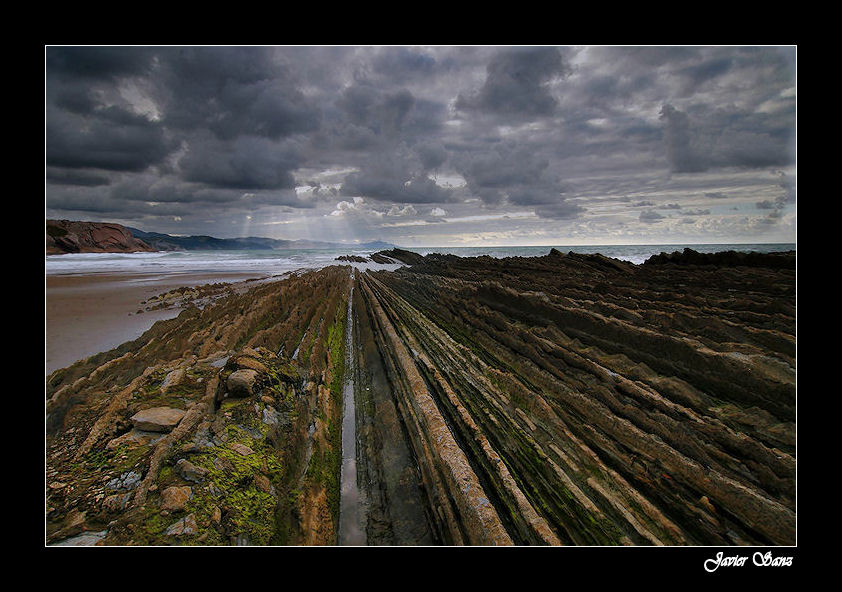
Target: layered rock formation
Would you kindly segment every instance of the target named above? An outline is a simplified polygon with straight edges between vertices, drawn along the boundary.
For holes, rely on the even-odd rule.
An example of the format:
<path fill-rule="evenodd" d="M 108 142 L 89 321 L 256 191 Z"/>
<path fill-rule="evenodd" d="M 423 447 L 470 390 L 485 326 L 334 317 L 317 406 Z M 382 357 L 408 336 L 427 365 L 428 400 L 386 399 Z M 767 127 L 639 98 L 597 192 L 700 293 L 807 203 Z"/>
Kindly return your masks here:
<path fill-rule="evenodd" d="M 431 255 L 411 268 L 363 275 L 361 291 L 379 332 L 380 355 L 392 362 L 392 390 L 402 409 L 442 541 L 478 543 L 506 542 L 495 535 L 501 525 L 514 544 L 664 544 L 668 545 L 793 544 L 795 539 L 795 270 L 666 264 L 637 266 L 595 255 L 552 253 L 545 257 L 500 259 Z M 496 511 L 496 518 L 467 514 L 465 508 L 480 509 L 482 499 Z M 469 472 L 446 437 L 448 431 L 467 460 Z"/>
<path fill-rule="evenodd" d="M 637 266 L 598 255 L 563 254 L 555 250 L 545 257 L 501 259 L 391 253 L 384 256 L 413 260 L 410 268 L 350 274 L 344 265 L 263 285 L 157 324 L 137 340 L 52 374 L 47 380 L 47 540 L 56 541 L 83 530 L 104 532 L 103 544 L 332 544 L 337 541 L 342 381 L 350 375 L 355 388 L 358 480 L 368 544 L 528 545 L 792 545 L 795 540 L 795 271 L 788 265 L 753 265 L 740 256 L 701 261 L 686 253 Z M 346 375 L 344 351 L 348 309 L 353 316 L 353 364 Z M 138 424 L 150 411 L 178 421 L 169 431 Z"/>
<path fill-rule="evenodd" d="M 149 252 L 157 250 L 143 241 L 134 237 L 128 229 L 118 224 L 110 223 L 78 222 L 63 220 L 46 220 L 46 254 L 117 252 Z"/>

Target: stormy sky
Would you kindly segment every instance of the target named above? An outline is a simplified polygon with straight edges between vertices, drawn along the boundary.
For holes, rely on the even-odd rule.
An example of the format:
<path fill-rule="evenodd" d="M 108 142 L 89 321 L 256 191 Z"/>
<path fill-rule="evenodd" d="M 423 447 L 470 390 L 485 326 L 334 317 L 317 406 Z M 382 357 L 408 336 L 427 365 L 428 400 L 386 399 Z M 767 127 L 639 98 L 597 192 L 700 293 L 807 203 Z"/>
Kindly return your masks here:
<path fill-rule="evenodd" d="M 157 47 L 49 46 L 45 48 L 45 217 L 116 222 L 148 231 L 230 237 L 255 236 L 354 243 L 380 239 L 404 246 L 458 246 L 764 242 L 796 242 L 796 51 L 794 47 L 682 46 L 678 47 L 410 46 Z"/>

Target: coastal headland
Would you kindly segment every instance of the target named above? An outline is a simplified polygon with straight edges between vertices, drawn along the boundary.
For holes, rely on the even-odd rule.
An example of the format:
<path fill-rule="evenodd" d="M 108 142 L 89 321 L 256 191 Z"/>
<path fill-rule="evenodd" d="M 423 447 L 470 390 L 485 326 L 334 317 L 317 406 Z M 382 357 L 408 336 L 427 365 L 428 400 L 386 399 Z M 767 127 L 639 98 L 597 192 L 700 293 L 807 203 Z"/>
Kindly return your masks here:
<path fill-rule="evenodd" d="M 543 257 L 461 257 L 394 250 L 373 254 L 371 261 L 406 263 L 395 271 L 359 270 L 351 263 L 254 283 L 243 290 L 210 290 L 207 301 L 186 301 L 178 316 L 158 321 L 139 337 L 55 371 L 46 377 L 46 543 L 62 543 L 80 535 L 104 545 L 333 545 L 339 542 L 344 385 L 353 384 L 357 447 L 356 478 L 368 545 L 795 545 L 796 445 L 795 253 L 705 255 L 689 251 L 653 257 L 641 266 L 602 256 L 551 251 Z"/>

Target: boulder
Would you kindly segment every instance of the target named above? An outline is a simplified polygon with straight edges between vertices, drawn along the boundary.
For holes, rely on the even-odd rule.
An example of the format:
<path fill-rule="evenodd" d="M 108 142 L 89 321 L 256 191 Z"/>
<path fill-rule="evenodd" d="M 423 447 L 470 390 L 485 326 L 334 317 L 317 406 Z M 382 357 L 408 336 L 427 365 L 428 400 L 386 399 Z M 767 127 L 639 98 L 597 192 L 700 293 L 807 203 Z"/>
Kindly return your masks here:
<path fill-rule="evenodd" d="M 256 382 L 259 375 L 258 372 L 252 369 L 242 369 L 234 372 L 229 376 L 226 383 L 229 394 L 235 397 L 247 397 L 253 395 Z"/>
<path fill-rule="evenodd" d="M 170 432 L 176 427 L 186 413 L 184 410 L 177 409 L 169 407 L 157 407 L 140 411 L 130 418 L 135 428 L 139 430 L 157 432 Z"/>
<path fill-rule="evenodd" d="M 161 492 L 161 502 L 160 509 L 170 511 L 183 511 L 187 503 L 192 498 L 192 488 L 189 486 L 172 486 L 165 489 Z"/>

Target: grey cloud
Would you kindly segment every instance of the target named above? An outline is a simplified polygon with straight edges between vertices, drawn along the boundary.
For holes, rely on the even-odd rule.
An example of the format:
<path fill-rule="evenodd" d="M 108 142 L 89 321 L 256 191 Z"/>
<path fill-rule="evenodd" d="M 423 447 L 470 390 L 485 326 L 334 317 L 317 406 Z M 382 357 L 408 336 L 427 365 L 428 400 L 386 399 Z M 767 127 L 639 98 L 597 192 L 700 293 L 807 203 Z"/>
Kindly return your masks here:
<path fill-rule="evenodd" d="M 131 216 L 179 215 L 192 220 L 207 210 L 256 213 L 263 207 L 320 208 L 357 194 L 385 205 L 465 203 L 465 216 L 506 205 L 533 210 L 540 218 L 561 220 L 583 217 L 590 202 L 568 197 L 632 195 L 624 205 L 658 210 L 647 192 L 687 187 L 686 194 L 718 200 L 734 193 L 720 182 L 675 174 L 664 188 L 664 174 L 737 168 L 776 169 L 765 181 L 778 193 L 767 194 L 772 221 L 780 220 L 785 207 L 795 202 L 795 181 L 776 171 L 794 163 L 794 48 L 677 47 L 633 48 L 353 47 L 94 47 L 86 48 L 47 48 L 45 64 L 45 155 L 47 207 L 81 208 L 89 198 L 88 210 Z M 325 183 L 297 197 L 294 190 L 297 176 Z M 452 180 L 460 174 L 468 184 L 452 189 L 437 186 L 433 178 Z M 660 220 L 644 211 L 644 224 Z M 372 229 L 384 221 L 371 216 Z M 532 217 L 517 224 L 536 225 Z"/>
<path fill-rule="evenodd" d="M 164 110 L 166 124 L 178 129 L 210 128 L 219 138 L 230 139 L 241 134 L 260 135 L 274 139 L 318 129 L 320 122 L 320 112 L 304 95 L 298 87 L 298 80 L 289 67 L 276 60 L 272 48 L 250 47 L 188 47 L 162 49 L 159 58 L 162 83 L 156 97 Z"/>
<path fill-rule="evenodd" d="M 103 186 L 110 184 L 110 180 L 108 176 L 75 169 L 68 170 L 62 169 L 57 169 L 51 167 L 47 169 L 45 177 L 48 183 L 59 185 L 67 185 L 91 187 Z"/>
<path fill-rule="evenodd" d="M 298 145 L 288 142 L 274 142 L 265 138 L 250 136 L 243 136 L 226 143 L 210 141 L 198 142 L 190 148 L 179 164 L 186 180 L 224 188 L 253 189 L 290 189 L 295 187 L 295 180 L 292 171 L 302 163 L 301 151 Z"/>
<path fill-rule="evenodd" d="M 582 215 L 586 210 L 579 205 L 560 199 L 555 203 L 550 203 L 538 206 L 534 210 L 535 214 L 541 218 L 558 219 L 575 219 Z"/>
<path fill-rule="evenodd" d="M 365 166 L 361 171 L 347 175 L 340 191 L 343 195 L 354 196 L 361 196 L 377 200 L 407 203 L 440 203 L 448 201 L 452 192 L 448 189 L 440 187 L 431 179 L 420 172 L 411 170 L 408 163 L 397 158 L 384 158 Z"/>
<path fill-rule="evenodd" d="M 45 47 L 45 67 L 48 75 L 88 79 L 109 79 L 122 76 L 138 75 L 148 72 L 152 65 L 153 53 L 149 48 L 125 47 L 80 47 Z"/>
<path fill-rule="evenodd" d="M 653 210 L 647 210 L 640 213 L 639 219 L 641 222 L 648 223 L 652 223 L 657 222 L 664 219 L 664 216 Z"/>
<path fill-rule="evenodd" d="M 713 167 L 727 167 L 764 168 L 770 166 L 782 166 L 794 162 L 794 152 L 790 137 L 794 128 L 794 118 L 781 128 L 781 123 L 770 117 L 737 111 L 711 110 L 703 106 L 694 110 L 699 114 L 692 121 L 688 114 L 666 103 L 661 110 L 661 119 L 664 123 L 664 143 L 668 162 L 672 171 L 681 173 L 705 171 Z"/>
<path fill-rule="evenodd" d="M 488 205 L 496 205 L 504 202 L 521 206 L 535 206 L 534 211 L 539 217 L 561 219 L 574 218 L 584 213 L 585 209 L 578 205 L 566 201 L 563 195 L 564 187 L 557 177 L 548 173 L 549 161 L 526 148 L 512 143 L 504 143 L 485 153 L 457 156 L 457 168 L 466 180 L 470 192 L 479 197 Z"/>
<path fill-rule="evenodd" d="M 336 103 L 339 108 L 347 115 L 351 124 L 366 127 L 377 135 L 394 136 L 401 132 L 417 102 L 411 92 L 404 88 L 386 92 L 367 81 L 358 81 L 346 89 Z"/>
<path fill-rule="evenodd" d="M 696 139 L 691 128 L 687 114 L 682 112 L 667 103 L 662 109 L 660 115 L 661 119 L 665 121 L 664 138 L 667 159 L 671 169 L 676 172 L 697 172 L 705 170 L 708 164 L 696 143 Z"/>
<path fill-rule="evenodd" d="M 415 77 L 428 76 L 433 73 L 436 67 L 436 58 L 422 51 L 403 47 L 397 48 L 385 48 L 378 53 L 372 61 L 373 70 L 378 74 L 390 79 L 396 79 L 402 81 Z"/>
<path fill-rule="evenodd" d="M 509 188 L 539 184 L 549 164 L 548 160 L 539 156 L 529 149 L 509 144 L 496 146 L 493 150 L 484 153 L 474 152 L 466 156 L 461 156 L 456 163 L 457 168 L 466 180 L 470 188 L 480 196 L 489 195 L 498 196 L 487 201 L 498 201 L 500 193 Z"/>
<path fill-rule="evenodd" d="M 49 108 L 45 131 L 46 145 L 46 163 L 50 166 L 73 168 L 96 168 L 115 171 L 141 171 L 164 160 L 177 147 L 167 136 L 161 125 L 142 116 L 131 113 L 116 106 L 95 110 L 86 116 L 58 112 Z"/>
<path fill-rule="evenodd" d="M 558 48 L 539 47 L 510 49 L 502 51 L 493 57 L 487 67 L 487 75 L 484 85 L 474 94 L 460 94 L 456 102 L 456 108 L 464 111 L 477 110 L 512 116 L 544 116 L 552 114 L 557 106 L 557 102 L 546 85 L 551 79 L 568 75 L 570 71 Z"/>
<path fill-rule="evenodd" d="M 422 143 L 414 148 L 421 162 L 422 166 L 425 171 L 435 170 L 445 163 L 448 157 L 448 153 L 442 144 L 438 143 Z"/>

